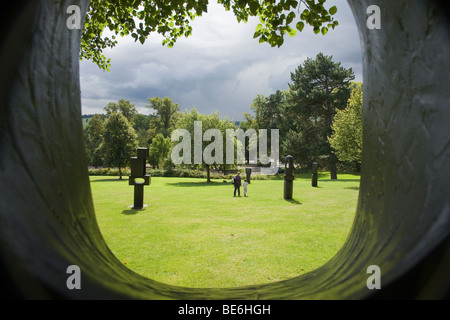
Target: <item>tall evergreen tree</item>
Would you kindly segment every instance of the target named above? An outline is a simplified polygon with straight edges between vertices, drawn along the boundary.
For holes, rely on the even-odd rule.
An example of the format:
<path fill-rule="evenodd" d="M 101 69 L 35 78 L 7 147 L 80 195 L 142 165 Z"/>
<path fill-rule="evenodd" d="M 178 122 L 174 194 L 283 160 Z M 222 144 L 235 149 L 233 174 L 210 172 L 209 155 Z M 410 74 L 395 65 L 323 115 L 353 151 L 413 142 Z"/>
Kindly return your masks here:
<path fill-rule="evenodd" d="M 291 74 L 292 84 L 288 84 L 292 93 L 291 98 L 291 107 L 289 110 L 289 115 L 295 125 L 295 130 L 302 135 L 297 135 L 299 148 L 303 148 L 305 152 L 303 161 L 307 162 L 317 160 L 325 157 L 330 171 L 331 179 L 337 179 L 337 168 L 336 170 L 337 159 L 329 143 L 328 139 L 332 134 L 332 125 L 336 110 L 345 108 L 350 95 L 350 83 L 354 78 L 354 74 L 351 68 L 347 69 L 342 67 L 340 63 L 333 62 L 332 56 L 326 56 L 320 52 L 315 59 L 309 58 Z"/>

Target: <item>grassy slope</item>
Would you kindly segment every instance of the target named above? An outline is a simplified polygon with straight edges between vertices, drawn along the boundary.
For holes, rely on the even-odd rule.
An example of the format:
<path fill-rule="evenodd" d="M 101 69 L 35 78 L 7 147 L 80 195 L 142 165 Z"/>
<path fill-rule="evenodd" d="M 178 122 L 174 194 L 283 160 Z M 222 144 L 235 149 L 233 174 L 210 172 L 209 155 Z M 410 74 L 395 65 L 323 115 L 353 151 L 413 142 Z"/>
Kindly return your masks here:
<path fill-rule="evenodd" d="M 139 274 L 165 283 L 190 287 L 229 287 L 258 284 L 287 279 L 313 270 L 326 262 L 341 248 L 349 232 L 353 221 L 358 193 L 359 176 L 349 175 L 339 175 L 337 181 L 331 181 L 326 175 L 319 179 L 319 188 L 312 188 L 310 179 L 308 175 L 294 180 L 294 200 L 289 202 L 283 199 L 283 180 L 255 180 L 248 186 L 248 197 L 232 197 L 233 187 L 218 180 L 208 184 L 202 179 L 152 177 L 151 185 L 145 187 L 144 203 L 149 205 L 140 212 L 127 207 L 133 203 L 133 188 L 127 181 L 109 177 L 90 177 L 98 223 L 107 243 L 118 259 Z"/>

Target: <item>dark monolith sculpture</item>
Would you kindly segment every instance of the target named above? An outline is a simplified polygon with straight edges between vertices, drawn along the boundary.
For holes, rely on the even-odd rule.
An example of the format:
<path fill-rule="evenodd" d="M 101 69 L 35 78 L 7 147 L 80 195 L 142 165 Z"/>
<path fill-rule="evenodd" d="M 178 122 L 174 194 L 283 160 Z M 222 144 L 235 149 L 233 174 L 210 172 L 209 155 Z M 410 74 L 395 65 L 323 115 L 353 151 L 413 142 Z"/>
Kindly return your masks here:
<path fill-rule="evenodd" d="M 317 187 L 318 185 L 318 163 L 316 162 L 314 162 L 312 166 L 312 185 L 313 187 Z"/>
<path fill-rule="evenodd" d="M 246 179 L 249 185 L 251 182 L 251 177 L 252 169 L 250 168 L 246 168 L 245 171 L 246 175 Z"/>
<path fill-rule="evenodd" d="M 285 164 L 284 185 L 284 199 L 288 199 L 286 200 L 292 199 L 293 195 L 293 182 L 294 178 L 293 171 L 293 157 L 289 155 L 285 159 Z"/>

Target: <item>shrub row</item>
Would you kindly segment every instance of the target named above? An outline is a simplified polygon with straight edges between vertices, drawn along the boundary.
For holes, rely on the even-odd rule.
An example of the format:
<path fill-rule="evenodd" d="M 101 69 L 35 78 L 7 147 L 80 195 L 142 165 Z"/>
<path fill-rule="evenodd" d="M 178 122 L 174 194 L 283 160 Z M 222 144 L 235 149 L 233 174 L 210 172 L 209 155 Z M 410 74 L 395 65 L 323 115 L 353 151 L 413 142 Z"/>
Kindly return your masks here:
<path fill-rule="evenodd" d="M 119 176 L 119 169 L 117 168 L 88 168 L 88 174 L 92 176 Z M 123 176 L 127 176 L 130 175 L 130 169 L 128 168 L 122 168 L 121 171 Z"/>
<path fill-rule="evenodd" d="M 169 170 L 157 169 L 148 169 L 147 172 L 149 174 L 153 177 L 179 177 L 198 178 L 202 178 L 206 179 L 207 175 L 206 171 L 195 170 L 183 168 L 174 168 Z M 116 168 L 89 168 L 88 171 L 89 175 L 94 176 L 119 176 L 119 170 Z M 210 172 L 210 178 L 213 179 L 231 180 L 234 174 L 222 174 L 214 172 Z M 252 176 L 252 180 L 269 180 L 270 176 L 261 174 L 256 176 Z M 124 168 L 121 170 L 124 177 L 130 175 L 130 168 Z M 245 177 L 245 174 L 241 176 Z"/>
<path fill-rule="evenodd" d="M 157 169 L 148 169 L 147 173 L 155 177 L 178 177 L 201 178 L 207 178 L 207 174 L 206 171 L 195 170 L 183 168 L 174 168 L 169 170 Z M 119 176 L 119 170 L 116 168 L 89 168 L 88 171 L 89 175 L 94 176 Z M 231 180 L 233 174 L 227 174 L 227 175 L 216 173 L 211 172 L 210 177 L 212 179 L 227 179 Z M 130 168 L 122 168 L 122 175 L 126 176 L 130 175 Z"/>
<path fill-rule="evenodd" d="M 201 171 L 182 168 L 178 169 L 175 168 L 166 170 L 162 169 L 153 169 L 147 170 L 148 174 L 155 177 L 178 177 L 199 178 L 206 178 L 206 172 Z"/>

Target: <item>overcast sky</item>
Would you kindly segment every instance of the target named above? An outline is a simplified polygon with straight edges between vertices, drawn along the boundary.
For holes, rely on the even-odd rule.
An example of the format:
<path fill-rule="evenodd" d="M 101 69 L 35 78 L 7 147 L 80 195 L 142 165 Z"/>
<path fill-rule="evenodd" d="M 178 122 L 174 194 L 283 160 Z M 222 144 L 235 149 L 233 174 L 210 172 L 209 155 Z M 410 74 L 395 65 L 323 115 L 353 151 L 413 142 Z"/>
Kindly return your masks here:
<path fill-rule="evenodd" d="M 309 26 L 292 38 L 286 36 L 282 48 L 272 48 L 267 43 L 259 44 L 258 39 L 253 39 L 255 27 L 259 23 L 258 18 L 251 19 L 248 23 L 238 23 L 232 12 L 227 12 L 213 0 L 208 7 L 208 13 L 194 19 L 192 36 L 179 39 L 172 49 L 161 45 L 162 38 L 158 35 L 151 35 L 143 46 L 130 37 L 119 38 L 119 43 L 111 50 L 105 50 L 104 54 L 111 59 L 111 72 L 102 71 L 92 62 L 84 60 L 80 62 L 82 110 L 82 114 L 104 113 L 103 108 L 110 102 L 116 102 L 120 99 L 130 100 L 141 114 L 149 114 L 153 110 L 145 107 L 151 97 L 169 97 L 180 106 L 181 111 L 190 110 L 193 106 L 201 113 L 209 114 L 218 111 L 221 116 L 238 121 L 243 119 L 242 112 L 251 112 L 250 105 L 258 93 L 267 96 L 278 90 L 285 90 L 291 82 L 290 75 L 307 57 L 314 58 L 320 52 L 333 57 L 334 62 L 340 62 L 346 68 L 352 68 L 355 74 L 355 81 L 362 81 L 362 59 L 358 31 L 351 11 L 346 0 L 328 1 L 329 6 L 336 5 L 339 11 L 335 16 L 339 22 L 339 26 L 325 35 L 315 35 Z"/>

